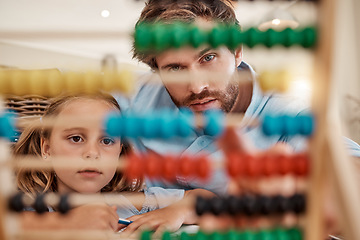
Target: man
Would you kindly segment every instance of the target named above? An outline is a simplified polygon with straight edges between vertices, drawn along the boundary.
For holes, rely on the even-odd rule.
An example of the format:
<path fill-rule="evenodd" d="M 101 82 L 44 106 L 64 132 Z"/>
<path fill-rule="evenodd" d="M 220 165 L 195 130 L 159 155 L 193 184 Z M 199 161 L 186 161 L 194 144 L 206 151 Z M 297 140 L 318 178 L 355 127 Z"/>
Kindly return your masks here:
<path fill-rule="evenodd" d="M 129 107 L 135 112 L 154 111 L 165 108 L 170 109 L 176 113 L 185 106 L 195 112 L 203 112 L 210 109 L 220 109 L 226 113 L 242 113 L 246 119 L 261 119 L 267 114 L 298 114 L 310 107 L 306 102 L 295 97 L 272 94 L 262 94 L 256 82 L 253 70 L 243 60 L 242 47 L 232 50 L 225 47 L 214 49 L 205 45 L 198 48 L 184 47 L 177 49 L 169 49 L 158 53 L 142 52 L 135 48 L 133 57 L 147 64 L 158 73 L 164 84 L 158 85 L 145 81 L 129 104 L 118 98 L 123 110 Z M 192 1 L 149 0 L 142 12 L 138 24 L 145 22 L 165 22 L 170 23 L 174 21 L 190 22 L 207 27 L 212 26 L 214 22 L 230 24 L 237 24 L 235 13 L 230 0 L 218 0 L 210 1 L 206 0 Z M 188 155 L 207 154 L 212 161 L 216 162 L 224 160 L 223 153 L 217 146 L 215 137 L 204 134 L 203 130 L 195 129 L 190 137 L 182 139 L 163 140 L 159 139 L 139 139 L 134 143 L 141 151 L 151 151 L 161 154 Z M 190 189 L 197 188 L 204 188 L 219 194 L 226 194 L 228 182 L 227 173 L 218 169 L 213 171 L 211 179 L 205 183 L 197 178 L 189 179 L 178 177 L 175 183 L 163 181 L 147 181 L 147 186 L 155 186 Z M 296 151 L 304 150 L 306 146 L 306 139 L 301 137 L 276 136 L 268 137 L 264 135 L 259 127 L 247 126 L 241 129 L 241 133 L 257 149 L 268 149 L 279 142 L 286 142 Z M 185 82 L 175 82 L 166 81 L 168 75 L 184 72 L 201 75 L 222 74 L 220 78 L 215 81 L 204 78 L 195 78 Z M 239 84 L 236 80 L 236 75 L 240 72 L 248 72 L 251 77 L 250 82 Z M 359 146 L 349 140 L 348 143 L 354 155 L 360 156 Z"/>

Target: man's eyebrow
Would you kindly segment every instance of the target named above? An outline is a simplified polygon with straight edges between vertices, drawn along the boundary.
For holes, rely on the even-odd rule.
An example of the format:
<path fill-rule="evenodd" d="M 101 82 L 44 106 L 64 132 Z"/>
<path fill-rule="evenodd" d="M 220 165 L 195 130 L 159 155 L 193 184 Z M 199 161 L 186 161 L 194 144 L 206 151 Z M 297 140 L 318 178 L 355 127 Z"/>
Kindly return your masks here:
<path fill-rule="evenodd" d="M 198 56 L 199 58 L 207 52 L 211 50 L 213 48 L 210 47 L 208 47 L 204 49 L 199 52 Z"/>

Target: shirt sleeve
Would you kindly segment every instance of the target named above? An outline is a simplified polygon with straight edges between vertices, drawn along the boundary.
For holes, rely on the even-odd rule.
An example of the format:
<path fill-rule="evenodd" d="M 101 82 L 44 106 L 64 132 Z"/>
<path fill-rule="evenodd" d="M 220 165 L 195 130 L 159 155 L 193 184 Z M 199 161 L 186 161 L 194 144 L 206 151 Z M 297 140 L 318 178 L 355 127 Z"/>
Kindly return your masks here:
<path fill-rule="evenodd" d="M 163 208 L 168 206 L 180 200 L 184 197 L 185 190 L 181 189 L 167 189 L 159 187 L 151 187 L 145 190 L 145 202 L 143 208 L 146 207 L 153 210 L 155 205 L 155 208 Z"/>

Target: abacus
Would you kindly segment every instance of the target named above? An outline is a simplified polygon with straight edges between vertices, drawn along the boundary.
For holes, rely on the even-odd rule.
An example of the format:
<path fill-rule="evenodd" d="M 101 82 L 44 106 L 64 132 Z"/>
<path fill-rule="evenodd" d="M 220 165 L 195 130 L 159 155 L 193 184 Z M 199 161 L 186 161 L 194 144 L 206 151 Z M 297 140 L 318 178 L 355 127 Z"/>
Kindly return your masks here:
<path fill-rule="evenodd" d="M 332 42 L 335 0 L 318 1 L 320 20 L 318 28 L 305 28 L 299 31 L 289 29 L 279 32 L 271 30 L 261 32 L 253 28 L 243 31 L 227 26 L 219 26 L 207 32 L 193 26 L 178 25 L 141 25 L 136 30 L 134 36 L 140 50 L 154 49 L 159 51 L 172 47 L 180 47 L 184 45 L 199 46 L 207 42 L 214 47 L 226 45 L 233 49 L 240 44 L 244 44 L 252 48 L 259 44 L 271 47 L 278 45 L 289 47 L 296 44 L 306 48 L 315 48 L 316 65 L 314 91 L 312 110 L 313 115 L 293 116 L 267 116 L 261 124 L 265 135 L 281 134 L 285 133 L 291 135 L 298 134 L 311 137 L 309 154 L 299 154 L 288 156 L 270 157 L 266 155 L 255 157 L 245 155 L 233 149 L 226 156 L 223 166 L 212 166 L 206 157 L 193 158 L 189 156 L 176 160 L 177 156 L 138 155 L 134 154 L 125 159 L 126 166 L 119 164 L 119 168 L 127 172 L 130 179 L 145 175 L 151 178 L 163 177 L 171 181 L 176 175 L 189 176 L 200 176 L 205 182 L 211 168 L 216 167 L 225 168 L 229 176 L 235 179 L 239 177 L 255 178 L 261 176 L 279 175 L 291 173 L 298 176 L 310 176 L 311 184 L 306 196 L 300 192 L 289 197 L 279 196 L 272 197 L 264 196 L 231 196 L 227 198 L 197 199 L 191 202 L 199 215 L 211 214 L 218 215 L 227 214 L 236 216 L 241 214 L 246 216 L 280 214 L 291 212 L 298 214 L 306 213 L 305 232 L 295 227 L 287 229 L 279 228 L 253 231 L 247 230 L 208 233 L 200 231 L 195 234 L 181 233 L 180 237 L 174 237 L 166 231 L 161 238 L 166 239 L 307 239 L 312 240 L 321 239 L 323 227 L 321 208 L 321 194 L 327 175 L 323 172 L 326 168 L 335 178 L 334 183 L 342 212 L 344 235 L 347 239 L 360 239 L 360 233 L 356 225 L 359 221 L 360 211 L 358 206 L 359 194 L 356 190 L 354 175 L 348 158 L 341 146 L 337 141 L 340 135 L 328 119 L 329 110 L 328 103 L 330 91 Z M 19 71 L 0 71 L 0 94 L 38 94 L 48 96 L 56 96 L 63 90 L 92 93 L 98 90 L 127 92 L 131 91 L 134 77 L 130 71 L 100 74 L 91 72 L 62 74 L 54 72 L 44 74 L 39 71 L 25 72 Z M 117 136 L 156 138 L 170 138 L 174 136 L 186 137 L 191 128 L 198 125 L 202 126 L 208 135 L 218 136 L 223 133 L 225 126 L 231 125 L 229 118 L 217 112 L 212 112 L 200 119 L 201 124 L 196 124 L 197 118 L 189 113 L 182 116 L 174 116 L 166 112 L 159 114 L 150 113 L 142 116 L 132 115 L 110 115 L 104 123 L 110 135 Z M 23 194 L 11 195 L 12 186 L 2 186 L 0 198 L 0 239 L 12 239 L 5 224 L 8 208 L 14 211 L 21 211 L 27 204 L 32 205 L 39 214 L 43 213 L 50 198 L 40 194 L 34 201 L 25 198 Z M 10 138 L 15 130 L 14 115 L 2 114 L 0 118 L 0 137 Z M 11 158 L 6 149 L 1 157 L 1 182 L 8 182 L 11 177 L 11 172 L 6 165 Z M 69 200 L 70 196 L 55 196 L 60 212 L 65 214 L 75 203 Z M 79 234 L 60 232 L 63 238 L 71 237 L 82 239 L 102 238 L 109 239 L 114 235 Z M 284 88 L 273 83 L 267 74 L 262 74 L 260 78 L 262 90 L 278 90 Z M 151 239 L 151 232 L 144 232 L 140 239 Z M 31 237 L 41 236 L 44 240 L 56 235 L 50 233 Z M 132 126 L 140 122 L 144 125 L 136 132 Z M 4 140 L 0 147 L 7 149 L 9 144 Z M 34 164 L 27 167 L 41 168 Z M 26 240 L 26 233 L 20 237 Z M 157 168 L 158 164 L 164 167 Z M 326 17 L 328 22 L 324 23 Z"/>

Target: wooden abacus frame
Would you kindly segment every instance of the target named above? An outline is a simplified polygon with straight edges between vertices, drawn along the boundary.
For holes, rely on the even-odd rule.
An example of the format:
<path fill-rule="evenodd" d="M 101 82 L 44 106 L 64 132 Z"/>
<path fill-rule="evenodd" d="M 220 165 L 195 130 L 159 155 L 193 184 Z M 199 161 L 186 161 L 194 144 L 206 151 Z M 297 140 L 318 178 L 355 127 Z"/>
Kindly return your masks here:
<path fill-rule="evenodd" d="M 345 152 L 343 145 L 340 139 L 341 135 L 337 128 L 338 124 L 330 119 L 331 109 L 329 105 L 330 91 L 332 76 L 331 72 L 332 68 L 333 50 L 335 46 L 333 42 L 335 31 L 335 11 L 336 5 L 341 1 L 331 0 L 323 0 L 318 2 L 319 16 L 319 38 L 315 58 L 316 65 L 314 70 L 315 76 L 314 92 L 312 102 L 312 109 L 316 117 L 317 126 L 316 131 L 310 145 L 310 151 L 312 158 L 311 184 L 308 195 L 308 218 L 306 232 L 306 240 L 317 240 L 323 237 L 324 224 L 323 217 L 323 205 L 321 196 L 324 196 L 324 190 L 326 182 L 330 177 L 333 180 L 339 208 L 341 213 L 345 239 L 360 239 L 360 229 L 357 225 L 360 221 L 360 195 L 357 187 L 354 169 L 349 158 Z M 3 195 L 0 195 L 0 239 L 6 239 L 5 221 L 4 218 L 6 210 L 6 202 Z M 2 153 L 1 159 L 7 159 L 6 153 Z M 84 234 L 87 239 L 92 234 Z M 3 173 L 4 169 L 0 169 L 2 175 L 7 175 Z M 49 236 L 44 233 L 44 238 Z"/>

